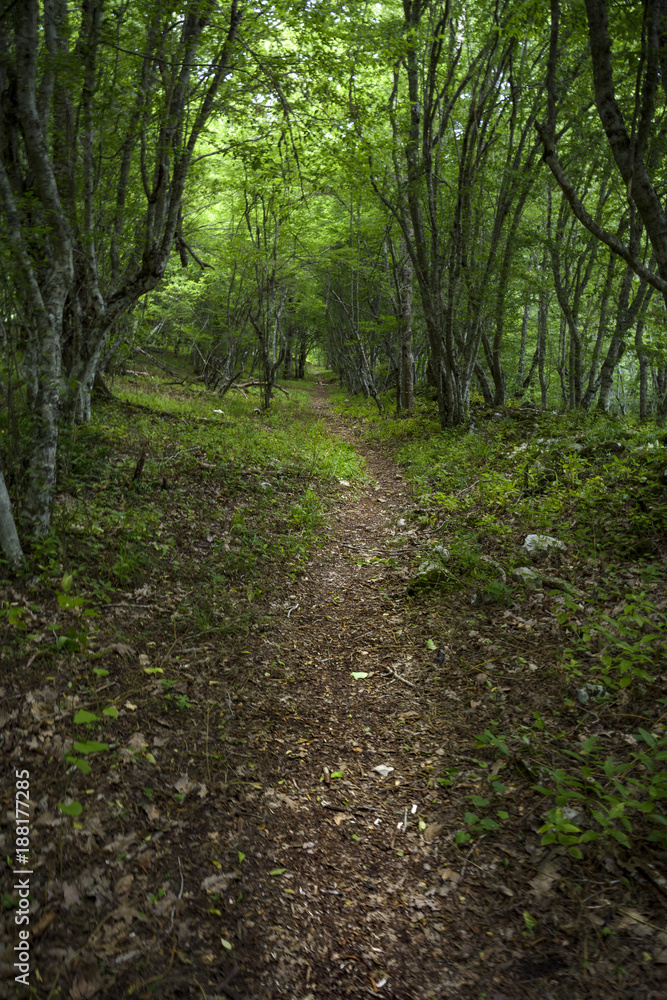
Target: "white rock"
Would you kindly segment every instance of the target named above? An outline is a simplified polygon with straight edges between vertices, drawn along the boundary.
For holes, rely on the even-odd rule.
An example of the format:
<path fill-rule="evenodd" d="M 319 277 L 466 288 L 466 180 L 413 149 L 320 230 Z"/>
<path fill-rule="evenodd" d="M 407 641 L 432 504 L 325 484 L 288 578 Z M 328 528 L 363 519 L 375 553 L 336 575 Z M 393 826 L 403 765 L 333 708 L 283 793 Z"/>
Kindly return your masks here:
<path fill-rule="evenodd" d="M 531 558 L 535 560 L 544 557 L 550 550 L 567 551 L 567 546 L 561 541 L 551 536 L 536 534 L 529 534 L 526 538 L 523 544 L 523 548 Z"/>

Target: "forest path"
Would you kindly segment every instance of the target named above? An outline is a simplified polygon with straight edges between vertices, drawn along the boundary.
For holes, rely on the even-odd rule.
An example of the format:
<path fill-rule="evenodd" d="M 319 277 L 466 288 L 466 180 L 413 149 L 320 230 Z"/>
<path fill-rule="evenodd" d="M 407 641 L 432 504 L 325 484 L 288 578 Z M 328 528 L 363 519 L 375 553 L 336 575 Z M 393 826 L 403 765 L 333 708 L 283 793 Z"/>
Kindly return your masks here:
<path fill-rule="evenodd" d="M 236 773 L 257 783 L 238 797 L 234 830 L 219 833 L 246 855 L 242 863 L 243 900 L 237 909 L 234 989 L 249 1000 L 284 998 L 308 1000 L 376 995 L 399 1000 L 478 996 L 467 989 L 479 978 L 465 969 L 466 947 L 461 953 L 460 899 L 455 885 L 465 869 L 465 854 L 450 843 L 446 859 L 439 838 L 454 822 L 436 780 L 456 743 L 456 703 L 445 720 L 431 690 L 434 654 L 427 649 L 426 614 L 406 612 L 406 566 L 416 551 L 409 544 L 397 547 L 396 520 L 415 504 L 397 466 L 368 444 L 355 442 L 353 429 L 330 413 L 325 386 L 318 386 L 313 403 L 329 430 L 355 446 L 365 457 L 370 481 L 362 488 L 341 487 L 340 501 L 331 517 L 331 538 L 307 568 L 256 649 L 247 650 L 265 669 L 250 675 L 229 727 L 228 740 L 247 739 L 247 760 L 236 764 Z M 353 671 L 369 675 L 355 680 Z"/>
<path fill-rule="evenodd" d="M 440 504 L 423 509 L 394 462 L 363 437 L 353 420 L 333 413 L 323 384 L 313 391 L 312 404 L 326 431 L 363 454 L 369 477 L 361 484 L 338 481 L 322 533 L 322 545 L 297 579 L 267 560 L 265 577 L 224 577 L 229 592 L 219 596 L 211 571 L 183 581 L 163 567 L 118 603 L 100 604 L 89 651 L 41 661 L 32 646 L 46 631 L 78 620 L 48 609 L 34 615 L 35 594 L 12 589 L 33 629 L 18 659 L 6 659 L 0 692 L 0 742 L 7 759 L 30 772 L 31 948 L 36 999 L 205 998 L 209 1000 L 357 1000 L 369 996 L 409 1000 L 607 1000 L 612 996 L 662 1000 L 667 973 L 664 891 L 647 865 L 603 847 L 579 863 L 561 845 L 542 845 L 540 831 L 549 803 L 534 794 L 541 761 L 531 742 L 542 726 L 578 739 L 609 730 L 592 712 L 564 702 L 568 691 L 555 659 L 563 641 L 556 599 L 542 592 L 515 593 L 511 604 L 471 601 L 471 578 L 455 586 L 406 593 L 418 557 L 434 541 L 457 545 Z M 163 499 L 178 514 L 189 489 L 205 487 L 214 513 L 187 511 L 185 543 L 201 554 L 247 500 L 243 491 L 227 495 L 206 462 Z M 14 875 L 5 865 L 0 935 L 0 1000 L 14 1000 L 16 923 L 11 905 Z M 118 709 L 96 729 L 111 745 L 95 749 L 90 772 L 68 763 L 73 721 L 92 730 L 80 711 L 98 713 Z M 8 822 L 0 840 L 9 857 L 15 792 L 13 773 L 6 767 L 0 797 Z M 292 487 L 288 516 L 309 516 L 309 501 Z M 224 616 L 203 620 L 193 613 L 219 597 L 224 597 Z M 64 822 L 56 804 L 66 797 L 79 806 L 79 822 Z M 654 971 L 647 964 L 647 930 L 657 938 Z M 574 562 L 565 567 L 574 579 L 591 583 Z M 515 526 L 517 542 L 530 526 Z"/>

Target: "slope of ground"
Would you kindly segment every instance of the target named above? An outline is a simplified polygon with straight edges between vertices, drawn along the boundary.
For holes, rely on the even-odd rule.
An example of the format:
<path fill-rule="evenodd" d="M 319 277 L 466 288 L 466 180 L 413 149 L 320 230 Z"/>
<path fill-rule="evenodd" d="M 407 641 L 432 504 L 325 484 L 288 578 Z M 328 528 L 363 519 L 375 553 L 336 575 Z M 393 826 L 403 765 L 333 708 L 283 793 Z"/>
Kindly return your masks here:
<path fill-rule="evenodd" d="M 1 689 L 6 758 L 12 768 L 29 768 L 34 781 L 30 981 L 34 997 L 197 997 L 254 1000 L 328 1000 L 374 996 L 406 1000 L 513 1000 L 627 997 L 658 1000 L 666 989 L 665 896 L 654 855 L 632 860 L 620 848 L 590 862 L 575 861 L 561 845 L 541 846 L 539 833 L 548 806 L 529 789 L 538 778 L 526 753 L 479 745 L 475 738 L 512 716 L 524 719 L 526 731 L 563 706 L 563 682 L 555 669 L 563 641 L 552 598 L 541 592 L 516 605 L 471 606 L 468 596 L 431 590 L 408 594 L 417 552 L 429 542 L 429 528 L 414 518 L 420 507 L 398 468 L 378 449 L 357 440 L 352 424 L 330 414 L 325 386 L 318 386 L 314 400 L 330 431 L 358 447 L 367 462 L 368 482 L 362 486 L 341 478 L 322 546 L 297 577 L 267 580 L 262 615 L 242 638 L 189 638 L 187 647 L 165 638 L 173 608 L 158 586 L 146 587 L 120 607 L 124 640 L 115 644 L 111 677 L 75 707 L 100 713 L 108 694 L 120 708 L 113 755 L 94 779 L 71 779 L 86 807 L 78 828 L 61 831 L 52 788 L 61 772 L 66 713 L 53 676 L 31 687 L 9 668 Z M 13 985 L 14 906 L 7 906 L 2 996 L 31 995 Z M 582 711 L 576 706 L 560 718 L 563 729 L 577 729 Z M 147 619 L 164 621 L 154 640 L 144 641 Z M 13 781 L 4 787 L 3 808 L 13 813 Z M 168 668 L 173 681 L 166 691 L 157 672 Z M 9 826 L 2 853 L 11 856 L 13 831 Z"/>

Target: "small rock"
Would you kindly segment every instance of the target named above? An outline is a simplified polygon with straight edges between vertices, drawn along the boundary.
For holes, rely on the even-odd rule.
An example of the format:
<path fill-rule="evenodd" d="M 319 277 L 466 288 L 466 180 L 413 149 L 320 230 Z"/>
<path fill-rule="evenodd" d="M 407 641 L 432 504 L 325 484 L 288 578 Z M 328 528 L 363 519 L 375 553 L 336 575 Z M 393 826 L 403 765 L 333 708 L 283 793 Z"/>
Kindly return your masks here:
<path fill-rule="evenodd" d="M 537 561 L 546 557 L 550 551 L 567 551 L 567 546 L 561 541 L 551 536 L 536 534 L 529 534 L 526 538 L 523 544 L 523 548 L 533 561 Z"/>
<path fill-rule="evenodd" d="M 596 700 L 605 696 L 606 690 L 603 685 L 589 682 L 577 690 L 577 699 L 582 705 L 587 704 L 589 700 L 593 699 Z"/>
<path fill-rule="evenodd" d="M 423 587 L 435 586 L 442 582 L 451 573 L 445 568 L 445 564 L 449 559 L 449 552 L 444 546 L 439 545 L 432 548 L 428 556 L 419 566 L 418 573 L 411 581 L 408 588 L 408 593 L 412 593 Z"/>
<path fill-rule="evenodd" d="M 542 583 L 540 575 L 536 570 L 529 567 L 517 567 L 511 573 L 511 579 L 516 582 L 525 586 L 527 590 L 534 591 L 540 589 Z"/>
<path fill-rule="evenodd" d="M 561 815 L 566 822 L 571 823 L 579 827 L 586 826 L 586 815 L 581 811 L 571 807 L 563 806 L 561 809 Z"/>

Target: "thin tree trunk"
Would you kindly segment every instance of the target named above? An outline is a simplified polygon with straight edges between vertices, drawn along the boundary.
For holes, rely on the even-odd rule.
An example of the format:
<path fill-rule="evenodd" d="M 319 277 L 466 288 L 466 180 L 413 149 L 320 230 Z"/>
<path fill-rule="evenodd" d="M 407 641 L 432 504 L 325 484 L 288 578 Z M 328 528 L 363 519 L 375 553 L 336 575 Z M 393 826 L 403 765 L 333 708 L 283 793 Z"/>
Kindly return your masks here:
<path fill-rule="evenodd" d="M 0 547 L 13 569 L 18 570 L 24 562 L 24 556 L 19 539 L 12 511 L 12 506 L 6 486 L 2 469 L 0 465 Z"/>
<path fill-rule="evenodd" d="M 647 420 L 649 416 L 648 385 L 649 361 L 643 347 L 644 319 L 642 315 L 638 320 L 635 333 L 635 344 L 639 367 L 639 414 L 640 420 Z"/>
<path fill-rule="evenodd" d="M 399 327 L 400 383 L 399 396 L 401 413 L 409 417 L 414 411 L 414 357 L 412 343 L 413 271 L 412 261 L 408 255 L 400 270 L 399 281 Z"/>
<path fill-rule="evenodd" d="M 524 305 L 521 333 L 520 349 L 517 376 L 517 383 L 519 387 L 523 388 L 525 360 L 530 306 L 529 300 Z"/>

